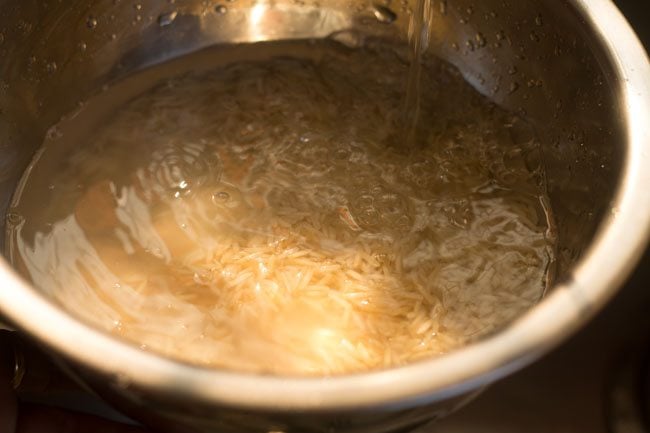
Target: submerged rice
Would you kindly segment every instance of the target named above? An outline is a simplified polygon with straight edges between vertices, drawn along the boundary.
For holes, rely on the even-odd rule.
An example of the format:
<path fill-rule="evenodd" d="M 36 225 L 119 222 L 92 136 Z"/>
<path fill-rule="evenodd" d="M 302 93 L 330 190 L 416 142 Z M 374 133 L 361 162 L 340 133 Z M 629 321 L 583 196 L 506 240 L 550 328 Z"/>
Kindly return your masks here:
<path fill-rule="evenodd" d="M 503 327 L 537 302 L 543 292 L 552 254 L 540 166 L 530 163 L 538 148 L 532 135 L 524 142 L 513 139 L 526 123 L 490 105 L 447 66 L 435 63 L 426 73 L 423 91 L 433 99 L 422 106 L 422 117 L 429 120 L 419 133 L 423 146 L 408 153 L 385 144 L 392 139 L 404 68 L 390 52 L 369 50 L 341 51 L 325 45 L 312 47 L 320 53 L 315 60 L 280 59 L 231 65 L 206 74 L 177 77 L 127 103 L 89 139 L 90 145 L 54 163 L 43 156 L 35 164 L 30 177 L 49 177 L 50 203 L 42 204 L 41 182 L 29 178 L 14 210 L 26 218 L 12 233 L 13 261 L 33 282 L 77 316 L 148 349 L 192 363 L 234 370 L 292 375 L 330 375 L 390 367 L 442 354 Z"/>

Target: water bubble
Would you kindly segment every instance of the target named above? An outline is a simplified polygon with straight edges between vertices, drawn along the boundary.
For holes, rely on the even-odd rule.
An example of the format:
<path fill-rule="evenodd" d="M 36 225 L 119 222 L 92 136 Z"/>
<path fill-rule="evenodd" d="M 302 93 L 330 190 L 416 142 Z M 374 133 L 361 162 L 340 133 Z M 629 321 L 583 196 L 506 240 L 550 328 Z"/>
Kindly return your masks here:
<path fill-rule="evenodd" d="M 361 226 L 366 229 L 371 229 L 377 226 L 380 222 L 381 217 L 379 212 L 375 209 L 373 207 L 364 209 L 358 214 L 357 218 Z"/>
<path fill-rule="evenodd" d="M 61 138 L 63 135 L 57 126 L 54 126 L 48 130 L 46 134 L 46 139 L 49 140 L 55 140 Z"/>
<path fill-rule="evenodd" d="M 0 33 L 0 44 L 2 44 L 4 42 L 5 38 L 4 34 L 2 33 Z"/>
<path fill-rule="evenodd" d="M 222 4 L 215 6 L 214 10 L 215 10 L 216 13 L 222 15 L 226 13 L 227 11 L 227 7 L 224 5 L 220 5 Z"/>
<path fill-rule="evenodd" d="M 519 84 L 516 82 L 512 82 L 509 87 L 509 93 L 513 93 L 517 91 L 519 88 Z"/>
<path fill-rule="evenodd" d="M 218 191 L 212 195 L 212 199 L 215 204 L 222 204 L 228 201 L 229 201 L 230 197 L 231 197 L 229 193 L 225 191 Z"/>
<path fill-rule="evenodd" d="M 93 16 L 89 16 L 86 22 L 86 24 L 87 28 L 91 29 L 91 30 L 96 28 L 98 24 L 98 20 L 94 17 Z"/>
<path fill-rule="evenodd" d="M 180 198 L 191 195 L 193 190 L 209 181 L 218 181 L 221 173 L 221 164 L 219 158 L 214 154 L 205 150 L 203 146 L 195 144 L 188 144 L 181 147 L 171 144 L 156 150 L 153 155 L 153 160 L 149 167 L 149 171 L 153 177 L 154 182 L 152 186 L 158 193 L 164 196 L 170 195 L 175 198 Z"/>
<path fill-rule="evenodd" d="M 58 67 L 57 63 L 55 61 L 51 61 L 46 64 L 46 71 L 51 74 L 57 71 Z"/>
<path fill-rule="evenodd" d="M 540 41 L 540 37 L 539 36 L 535 31 L 531 31 L 530 35 L 529 36 L 531 41 L 535 42 L 539 42 Z"/>
<path fill-rule="evenodd" d="M 12 226 L 17 226 L 21 224 L 24 220 L 24 217 L 20 214 L 16 212 L 8 212 L 6 215 L 6 221 L 7 225 Z"/>
<path fill-rule="evenodd" d="M 142 10 L 142 5 L 138 3 L 139 4 L 135 4 L 134 7 L 134 9 L 138 11 Z"/>
<path fill-rule="evenodd" d="M 85 52 L 87 49 L 87 44 L 83 41 L 79 43 L 78 46 L 80 50 L 80 51 Z"/>
<path fill-rule="evenodd" d="M 173 11 L 165 14 L 161 14 L 158 18 L 158 24 L 162 27 L 168 26 L 169 25 L 173 23 L 176 18 L 178 14 L 178 12 L 177 11 Z"/>
<path fill-rule="evenodd" d="M 461 199 L 461 200 L 452 201 L 444 203 L 439 209 L 445 216 L 450 224 L 459 228 L 466 228 L 470 225 L 474 218 L 474 213 L 471 204 L 468 200 Z"/>
<path fill-rule="evenodd" d="M 475 39 L 477 43 L 478 47 L 483 47 L 487 44 L 486 39 L 483 34 L 479 32 L 475 35 Z"/>
<path fill-rule="evenodd" d="M 538 26 L 543 26 L 543 19 L 541 14 L 538 14 L 535 18 L 535 24 Z"/>
<path fill-rule="evenodd" d="M 23 20 L 19 20 L 17 26 L 20 31 L 24 34 L 27 35 L 31 33 L 33 28 L 33 25 L 29 22 Z"/>
<path fill-rule="evenodd" d="M 375 17 L 380 23 L 389 24 L 393 22 L 397 19 L 397 15 L 394 11 L 389 8 L 385 6 L 377 5 L 375 4 L 373 7 L 373 13 Z"/>
<path fill-rule="evenodd" d="M 389 227 L 399 230 L 409 229 L 411 226 L 411 220 L 409 208 L 406 197 L 392 190 L 381 184 L 378 184 L 370 188 L 363 187 L 355 193 L 348 197 L 350 215 L 359 226 L 363 229 L 371 232 L 380 227 Z"/>

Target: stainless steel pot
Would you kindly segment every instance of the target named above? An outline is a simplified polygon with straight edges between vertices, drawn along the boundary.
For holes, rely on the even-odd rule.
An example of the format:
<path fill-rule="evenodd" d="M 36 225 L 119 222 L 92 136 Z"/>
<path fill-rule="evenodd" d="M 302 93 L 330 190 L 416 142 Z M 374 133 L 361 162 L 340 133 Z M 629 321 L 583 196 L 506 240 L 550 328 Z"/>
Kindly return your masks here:
<path fill-rule="evenodd" d="M 642 47 L 614 5 L 609 0 L 433 0 L 430 52 L 455 64 L 470 82 L 500 105 L 527 114 L 542 132 L 550 196 L 557 220 L 559 235 L 558 279 L 554 288 L 540 305 L 498 335 L 443 357 L 386 371 L 326 379 L 292 379 L 207 370 L 156 357 L 83 324 L 60 309 L 18 277 L 6 262 L 0 262 L 0 313 L 18 329 L 38 342 L 67 370 L 124 411 L 164 430 L 203 432 L 384 432 L 410 428 L 442 415 L 474 391 L 533 361 L 585 324 L 616 291 L 640 257 L 650 233 L 650 65 Z M 405 39 L 412 5 L 388 0 L 397 20 L 369 1 L 237 0 L 226 3 L 198 0 L 121 0 L 72 0 L 61 2 L 35 0 L 0 0 L 0 201 L 3 212 L 21 174 L 39 146 L 48 128 L 101 86 L 137 70 L 214 44 L 333 36 L 351 45 L 365 35 Z"/>

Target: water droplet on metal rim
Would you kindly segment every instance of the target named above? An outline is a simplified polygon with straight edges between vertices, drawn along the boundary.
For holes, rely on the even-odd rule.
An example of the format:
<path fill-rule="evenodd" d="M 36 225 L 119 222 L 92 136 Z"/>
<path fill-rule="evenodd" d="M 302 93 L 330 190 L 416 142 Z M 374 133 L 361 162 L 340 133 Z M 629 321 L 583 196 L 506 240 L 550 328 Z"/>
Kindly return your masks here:
<path fill-rule="evenodd" d="M 389 24 L 393 22 L 397 19 L 397 15 L 394 11 L 389 8 L 385 6 L 377 5 L 373 5 L 373 13 L 376 19 L 380 22 L 385 24 Z"/>
<path fill-rule="evenodd" d="M 98 24 L 98 20 L 94 17 L 93 16 L 89 16 L 86 22 L 86 26 L 91 30 L 96 28 Z"/>
<path fill-rule="evenodd" d="M 168 13 L 162 14 L 158 17 L 158 24 L 162 27 L 168 26 L 169 25 L 173 23 L 176 18 L 178 14 L 178 12 L 177 11 L 173 11 Z"/>

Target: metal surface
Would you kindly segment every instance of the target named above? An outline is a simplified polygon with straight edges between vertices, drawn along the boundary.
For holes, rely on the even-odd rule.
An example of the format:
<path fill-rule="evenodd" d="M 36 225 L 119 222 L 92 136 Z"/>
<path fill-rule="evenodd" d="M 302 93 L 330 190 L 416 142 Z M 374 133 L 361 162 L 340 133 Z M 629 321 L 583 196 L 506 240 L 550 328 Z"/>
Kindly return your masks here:
<path fill-rule="evenodd" d="M 470 393 L 532 361 L 577 330 L 611 298 L 642 252 L 650 232 L 650 173 L 645 169 L 650 163 L 650 69 L 646 55 L 619 12 L 608 0 L 450 1 L 437 0 L 435 4 L 430 52 L 454 63 L 477 88 L 507 108 L 527 114 L 535 123 L 543 139 L 550 194 L 559 230 L 559 282 L 544 302 L 503 332 L 487 340 L 438 359 L 381 372 L 328 379 L 285 379 L 206 370 L 181 364 L 149 354 L 83 324 L 56 307 L 17 276 L 5 262 L 0 263 L 0 310 L 15 326 L 51 350 L 63 365 L 74 365 L 74 372 L 116 405 L 140 419 L 180 431 L 229 431 L 376 432 L 398 430 L 448 413 Z M 51 125 L 102 86 L 139 69 L 213 44 L 336 35 L 338 39 L 354 45 L 360 36 L 405 38 L 409 16 L 395 7 L 399 17 L 391 26 L 375 21 L 371 5 L 333 0 L 316 5 L 299 2 L 227 2 L 227 13 L 220 13 L 210 1 L 144 1 L 137 4 L 109 0 L 56 2 L 0 0 L 0 187 L 0 202 L 5 208 L 17 181 Z M 158 18 L 176 10 L 176 20 L 164 26 Z"/>
<path fill-rule="evenodd" d="M 650 415 L 640 394 L 646 385 L 642 382 L 644 372 L 640 367 L 649 360 L 645 357 L 650 347 L 650 290 L 650 248 L 629 282 L 598 317 L 579 333 L 539 362 L 494 385 L 471 404 L 439 423 L 427 433 L 646 433 L 650 430 L 640 427 L 645 421 L 640 417 Z"/>

